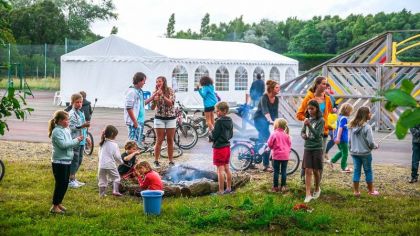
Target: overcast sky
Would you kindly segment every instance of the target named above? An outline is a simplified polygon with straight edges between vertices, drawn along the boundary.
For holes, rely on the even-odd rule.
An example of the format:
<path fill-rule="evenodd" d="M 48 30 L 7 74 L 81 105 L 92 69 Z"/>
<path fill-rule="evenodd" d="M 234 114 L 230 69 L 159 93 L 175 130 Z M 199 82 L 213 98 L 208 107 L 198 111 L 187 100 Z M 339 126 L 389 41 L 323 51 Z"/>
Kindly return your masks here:
<path fill-rule="evenodd" d="M 351 14 L 374 14 L 382 11 L 386 13 L 401 11 L 404 8 L 414 13 L 420 12 L 420 0 L 293 0 L 289 1 L 273 0 L 114 0 L 118 15 L 118 20 L 105 22 L 97 22 L 92 25 L 92 29 L 94 33 L 104 36 L 108 36 L 111 32 L 112 26 L 118 27 L 118 35 L 126 39 L 142 37 L 144 35 L 148 37 L 159 37 L 165 34 L 169 18 L 172 13 L 175 13 L 175 30 L 178 31 L 190 28 L 194 31 L 198 32 L 201 24 L 201 20 L 207 12 L 210 14 L 210 23 L 228 22 L 239 16 L 243 15 L 244 22 L 249 23 L 258 22 L 262 19 L 269 19 L 275 21 L 283 21 L 289 17 L 296 17 L 304 20 L 312 18 L 314 16 L 337 15 L 344 18 Z"/>

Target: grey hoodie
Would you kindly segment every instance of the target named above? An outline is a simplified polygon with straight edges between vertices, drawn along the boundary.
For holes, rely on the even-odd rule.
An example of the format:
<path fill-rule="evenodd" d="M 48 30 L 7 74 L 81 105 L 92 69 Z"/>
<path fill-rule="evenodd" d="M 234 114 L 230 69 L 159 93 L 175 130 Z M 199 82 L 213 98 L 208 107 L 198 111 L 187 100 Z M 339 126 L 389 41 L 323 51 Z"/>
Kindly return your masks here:
<path fill-rule="evenodd" d="M 352 128 L 349 128 L 350 134 L 350 153 L 351 155 L 362 156 L 370 154 L 372 149 L 374 149 L 378 147 L 378 145 L 374 142 L 372 129 L 370 125 L 366 123 L 365 125 Z"/>

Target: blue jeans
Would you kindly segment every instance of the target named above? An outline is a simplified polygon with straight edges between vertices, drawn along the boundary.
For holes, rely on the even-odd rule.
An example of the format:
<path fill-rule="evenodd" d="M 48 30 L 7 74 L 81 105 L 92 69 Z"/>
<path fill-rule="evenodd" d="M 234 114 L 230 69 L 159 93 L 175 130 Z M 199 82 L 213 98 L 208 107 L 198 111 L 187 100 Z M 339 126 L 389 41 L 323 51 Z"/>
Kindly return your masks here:
<path fill-rule="evenodd" d="M 328 141 L 325 153 L 328 154 L 329 150 L 335 145 L 333 135 L 333 130 L 329 130 L 329 134 L 330 140 L 328 140 Z"/>
<path fill-rule="evenodd" d="M 140 147 L 142 146 L 143 136 L 144 123 L 140 122 L 139 121 L 137 129 L 136 127 L 135 129 L 134 126 L 129 125 L 128 128 L 128 139 L 131 140 L 136 141 L 137 145 Z"/>
<path fill-rule="evenodd" d="M 269 123 L 265 117 L 260 117 L 255 119 L 254 120 L 254 125 L 258 132 L 258 138 L 260 143 L 266 143 L 270 135 L 269 127 Z"/>
<path fill-rule="evenodd" d="M 287 165 L 288 161 L 286 160 L 283 161 L 279 160 L 273 160 L 273 167 L 274 171 L 273 182 L 273 187 L 278 187 L 279 185 L 279 181 L 280 168 L 281 170 L 281 186 L 286 186 L 287 169 Z"/>
<path fill-rule="evenodd" d="M 352 155 L 354 167 L 353 182 L 360 182 L 361 170 L 362 165 L 364 170 L 364 171 L 367 184 L 368 183 L 372 183 L 373 181 L 372 159 L 372 156 L 373 155 L 369 154 L 364 156 L 360 156 Z"/>
<path fill-rule="evenodd" d="M 420 157 L 420 143 L 412 143 L 412 166 L 411 177 L 414 178 L 418 178 L 418 172 Z"/>

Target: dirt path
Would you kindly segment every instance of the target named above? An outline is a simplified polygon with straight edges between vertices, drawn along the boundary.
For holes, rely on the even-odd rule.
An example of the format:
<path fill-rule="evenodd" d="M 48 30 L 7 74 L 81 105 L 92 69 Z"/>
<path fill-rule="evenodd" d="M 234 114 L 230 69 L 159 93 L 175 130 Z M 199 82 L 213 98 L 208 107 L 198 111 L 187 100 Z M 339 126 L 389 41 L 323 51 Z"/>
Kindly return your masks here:
<path fill-rule="evenodd" d="M 29 97 L 27 99 L 28 105 L 36 110 L 23 122 L 15 119 L 9 119 L 8 122 L 10 131 L 0 138 L 0 140 L 35 142 L 47 143 L 51 141 L 47 136 L 48 122 L 55 110 L 64 108 L 52 105 L 54 92 L 48 91 L 34 91 L 35 98 Z M 405 140 L 398 140 L 392 135 L 381 143 L 379 150 L 373 152 L 374 162 L 388 164 L 393 164 L 407 166 L 411 166 L 411 137 L 409 134 Z M 123 109 L 101 108 L 96 108 L 92 117 L 92 125 L 90 130 L 94 136 L 96 143 L 98 143 L 101 131 L 106 125 L 111 124 L 117 127 L 119 131 L 117 138 L 117 142 L 122 146 L 126 140 L 127 134 L 127 130 L 123 120 Z M 211 147 L 205 139 L 200 139 L 196 147 L 191 150 L 185 151 L 185 155 L 186 159 L 194 163 L 194 165 L 203 165 L 208 166 L 211 161 Z M 303 152 L 303 140 L 299 137 L 300 127 L 291 127 L 291 132 L 293 146 L 301 156 Z M 375 133 L 375 139 L 378 141 L 388 134 L 385 133 Z M 256 136 L 256 131 L 246 132 L 247 135 Z M 245 133 L 235 132 L 235 138 L 238 138 Z M 153 112 L 147 111 L 147 117 L 153 116 Z M 331 156 L 338 150 L 334 147 L 331 151 Z M 352 162 L 351 157 L 348 162 Z"/>

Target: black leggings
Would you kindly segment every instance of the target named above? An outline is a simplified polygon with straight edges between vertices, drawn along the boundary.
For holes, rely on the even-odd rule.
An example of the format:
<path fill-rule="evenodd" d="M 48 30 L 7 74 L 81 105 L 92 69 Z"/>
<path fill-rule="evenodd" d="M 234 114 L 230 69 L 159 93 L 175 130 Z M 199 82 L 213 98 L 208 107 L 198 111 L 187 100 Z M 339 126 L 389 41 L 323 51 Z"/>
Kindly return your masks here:
<path fill-rule="evenodd" d="M 52 168 L 55 181 L 55 185 L 53 197 L 53 202 L 51 202 L 55 205 L 61 204 L 66 192 L 68 188 L 70 172 L 70 164 L 66 165 L 67 164 L 62 164 L 52 163 Z"/>

